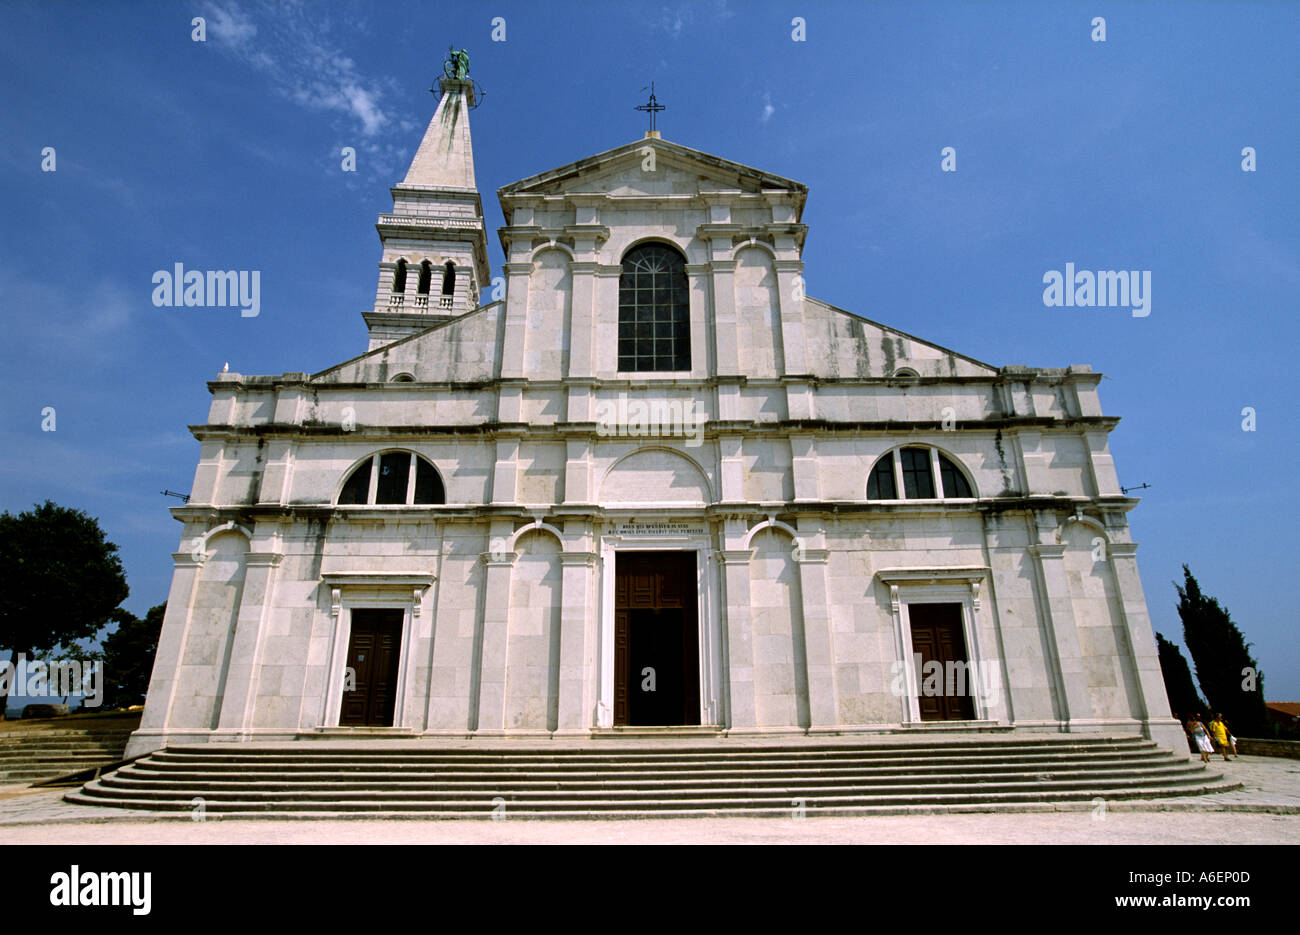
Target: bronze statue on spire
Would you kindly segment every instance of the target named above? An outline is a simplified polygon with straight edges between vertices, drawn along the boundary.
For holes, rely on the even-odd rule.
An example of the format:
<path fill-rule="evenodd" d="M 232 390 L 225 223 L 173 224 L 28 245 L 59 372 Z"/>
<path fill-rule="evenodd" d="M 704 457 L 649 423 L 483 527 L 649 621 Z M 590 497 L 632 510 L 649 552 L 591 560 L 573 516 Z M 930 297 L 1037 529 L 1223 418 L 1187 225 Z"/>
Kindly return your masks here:
<path fill-rule="evenodd" d="M 454 79 L 467 80 L 469 75 L 470 59 L 467 51 L 463 49 L 456 50 L 449 46 L 448 54 L 443 67 L 445 77 Z"/>

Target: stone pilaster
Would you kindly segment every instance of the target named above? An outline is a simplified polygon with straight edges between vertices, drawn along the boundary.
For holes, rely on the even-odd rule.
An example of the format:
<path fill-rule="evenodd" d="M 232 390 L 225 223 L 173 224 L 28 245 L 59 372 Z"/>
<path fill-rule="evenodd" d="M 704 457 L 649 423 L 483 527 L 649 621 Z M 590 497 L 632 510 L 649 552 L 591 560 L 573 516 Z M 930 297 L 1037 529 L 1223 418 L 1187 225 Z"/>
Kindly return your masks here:
<path fill-rule="evenodd" d="M 1190 756 L 1183 729 L 1171 714 L 1147 605 L 1141 584 L 1136 559 L 1137 543 L 1112 543 L 1108 547 L 1112 573 L 1117 591 L 1134 672 L 1137 680 L 1136 690 L 1138 711 L 1134 711 L 1134 717 L 1144 717 L 1148 737 L 1182 757 Z"/>
<path fill-rule="evenodd" d="M 594 315 L 596 262 L 584 260 L 571 263 L 570 267 L 572 284 L 568 368 L 567 376 L 571 378 L 589 378 L 594 376 Z M 580 242 L 579 256 L 595 256 L 594 240 L 589 237 Z"/>
<path fill-rule="evenodd" d="M 1084 438 L 1089 458 L 1096 495 L 1100 497 L 1122 496 L 1113 457 L 1109 452 L 1108 441 L 1109 429 L 1089 429 L 1084 431 Z"/>
<path fill-rule="evenodd" d="M 814 437 L 810 435 L 794 435 L 789 440 L 792 459 L 792 469 L 795 501 L 820 501 L 819 465 L 816 454 L 816 445 Z"/>
<path fill-rule="evenodd" d="M 506 674 L 507 670 L 511 579 L 516 553 L 511 551 L 506 553 L 488 552 L 482 556 L 486 568 L 482 612 L 481 654 L 479 660 L 479 694 L 477 716 L 477 731 L 503 731 L 506 726 Z"/>
<path fill-rule="evenodd" d="M 167 608 L 154 659 L 154 664 L 139 730 L 161 731 L 168 725 L 173 698 L 177 689 L 180 664 L 192 615 L 192 602 L 204 558 L 201 548 L 197 546 L 194 551 L 173 553 L 174 572 L 166 604 Z"/>
<path fill-rule="evenodd" d="M 719 553 L 725 582 L 726 681 L 729 687 L 729 729 L 741 731 L 755 730 L 757 726 L 754 677 L 755 673 L 751 618 L 750 579 L 750 563 L 753 551 L 747 550 L 726 550 Z"/>
<path fill-rule="evenodd" d="M 501 350 L 501 364 L 500 377 L 507 379 L 524 377 L 524 356 L 529 282 L 533 265 L 525 249 L 512 243 L 511 256 L 512 260 L 503 266 L 507 281 L 505 320 Z"/>
<path fill-rule="evenodd" d="M 784 361 L 778 361 L 779 372 L 786 374 L 808 374 L 809 370 L 805 351 L 803 262 L 797 259 L 779 259 L 775 261 L 778 282 L 778 300 L 780 304 L 780 318 Z"/>
<path fill-rule="evenodd" d="M 1063 720 L 1086 720 L 1093 716 L 1088 685 L 1064 560 L 1065 545 L 1041 542 L 1029 547 L 1037 562 L 1040 579 L 1040 612 L 1049 639 L 1052 658 L 1047 660 L 1057 687 L 1058 716 Z"/>
<path fill-rule="evenodd" d="M 739 502 L 745 500 L 744 491 L 744 467 L 742 455 L 743 437 L 738 435 L 729 435 L 718 438 L 720 469 L 719 499 L 723 502 Z"/>
<path fill-rule="evenodd" d="M 834 652 L 828 601 L 827 568 L 829 553 L 826 549 L 820 520 L 800 521 L 800 540 L 794 554 L 800 578 L 810 723 L 811 730 L 828 729 L 838 724 L 839 720 L 834 663 Z"/>
<path fill-rule="evenodd" d="M 262 659 L 267 617 L 273 599 L 276 570 L 283 558 L 280 553 L 249 553 L 246 557 L 246 571 L 217 730 L 235 732 L 246 731 L 252 724 L 257 683 Z"/>
<path fill-rule="evenodd" d="M 594 603 L 594 573 L 597 556 L 589 552 L 564 552 L 559 556 L 562 568 L 561 619 L 560 627 L 558 732 L 586 733 L 594 723 L 595 684 L 598 616 Z"/>
<path fill-rule="evenodd" d="M 520 445 L 519 437 L 507 437 L 499 439 L 496 443 L 496 456 L 493 473 L 492 494 L 492 504 L 512 504 L 516 502 L 517 490 L 518 460 Z"/>
<path fill-rule="evenodd" d="M 735 262 L 730 245 L 714 239 L 711 243 L 714 258 L 710 264 L 712 272 L 712 292 L 714 308 L 714 338 L 716 346 L 716 371 L 719 376 L 740 375 L 739 349 L 740 345 L 739 323 L 735 300 Z"/>

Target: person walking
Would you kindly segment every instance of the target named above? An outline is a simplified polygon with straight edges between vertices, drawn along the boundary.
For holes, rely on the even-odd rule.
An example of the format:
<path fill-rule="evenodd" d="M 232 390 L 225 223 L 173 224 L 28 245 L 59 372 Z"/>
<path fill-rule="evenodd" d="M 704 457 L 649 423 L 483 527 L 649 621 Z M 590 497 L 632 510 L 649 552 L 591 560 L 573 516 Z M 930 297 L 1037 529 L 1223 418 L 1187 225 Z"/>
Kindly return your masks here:
<path fill-rule="evenodd" d="M 1208 726 L 1210 732 L 1225 761 L 1229 760 L 1228 752 L 1231 748 L 1235 756 L 1235 740 L 1230 733 L 1223 719 L 1222 713 L 1217 713 Z"/>
<path fill-rule="evenodd" d="M 1204 724 L 1198 716 L 1188 720 L 1188 732 L 1196 742 L 1198 751 L 1202 762 L 1208 764 L 1214 748 L 1209 734 Z"/>

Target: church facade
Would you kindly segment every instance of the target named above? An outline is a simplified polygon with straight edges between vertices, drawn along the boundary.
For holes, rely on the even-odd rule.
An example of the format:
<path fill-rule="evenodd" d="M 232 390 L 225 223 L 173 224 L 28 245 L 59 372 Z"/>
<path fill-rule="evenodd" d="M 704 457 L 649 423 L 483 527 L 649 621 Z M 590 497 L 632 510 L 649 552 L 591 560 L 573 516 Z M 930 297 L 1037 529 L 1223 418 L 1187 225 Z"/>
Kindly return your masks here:
<path fill-rule="evenodd" d="M 1185 755 L 1182 731 L 1170 716 L 1126 515 L 1138 502 L 1121 492 L 1107 437 L 1119 420 L 1103 415 L 1092 369 L 992 366 L 803 294 L 804 184 L 664 140 L 656 134 L 501 188 L 503 276 L 492 280 L 469 126 L 473 83 L 451 76 L 408 172 L 378 223 L 382 252 L 366 352 L 318 374 L 222 375 L 215 379 L 190 501 L 172 511 L 184 526 L 144 715 L 129 756 L 179 742 L 285 740 L 325 736 L 587 737 L 617 733 L 836 734 L 937 730 L 1084 731 L 1147 736 Z"/>

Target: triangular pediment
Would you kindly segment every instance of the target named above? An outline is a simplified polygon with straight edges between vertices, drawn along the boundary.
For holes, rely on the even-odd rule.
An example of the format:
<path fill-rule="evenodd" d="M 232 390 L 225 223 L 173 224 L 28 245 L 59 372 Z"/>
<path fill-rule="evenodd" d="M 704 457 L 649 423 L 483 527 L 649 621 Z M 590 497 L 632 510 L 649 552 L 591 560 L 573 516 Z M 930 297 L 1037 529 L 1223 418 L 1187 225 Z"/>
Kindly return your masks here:
<path fill-rule="evenodd" d="M 662 139 L 645 138 L 513 183 L 498 190 L 499 197 L 583 193 L 627 195 L 695 194 L 713 192 L 735 192 L 786 191 L 796 195 L 801 204 L 808 187 L 802 183 Z M 654 159 L 654 172 L 647 171 L 642 167 L 649 158 Z"/>

